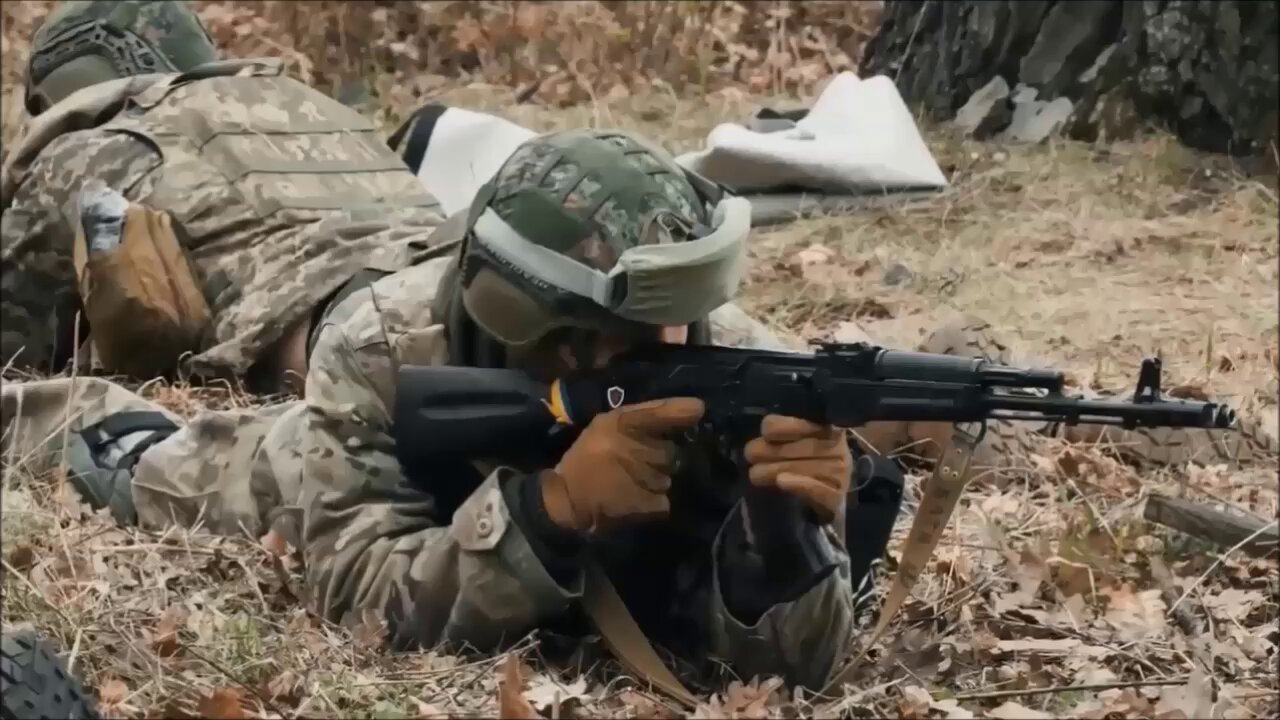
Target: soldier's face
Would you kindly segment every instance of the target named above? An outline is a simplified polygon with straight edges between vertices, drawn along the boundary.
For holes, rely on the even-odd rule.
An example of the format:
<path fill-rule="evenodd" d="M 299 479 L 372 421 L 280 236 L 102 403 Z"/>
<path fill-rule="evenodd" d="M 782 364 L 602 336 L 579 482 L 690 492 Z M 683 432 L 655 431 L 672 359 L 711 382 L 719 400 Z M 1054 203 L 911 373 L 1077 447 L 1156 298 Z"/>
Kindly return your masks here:
<path fill-rule="evenodd" d="M 634 347 L 644 339 L 639 340 L 633 336 L 619 336 L 604 334 L 597 334 L 592 338 L 590 358 L 581 358 L 582 352 L 576 351 L 569 342 L 558 345 L 558 360 L 564 364 L 564 370 L 580 369 L 580 360 L 589 360 L 594 368 L 604 367 L 616 355 Z M 688 325 L 655 328 L 653 341 L 665 344 L 686 344 L 688 337 Z"/>
<path fill-rule="evenodd" d="M 688 339 L 688 326 L 653 327 L 651 333 L 639 337 L 634 334 L 622 335 L 565 329 L 547 338 L 536 346 L 525 351 L 508 354 L 509 367 L 519 368 L 536 378 L 546 381 L 569 374 L 581 368 L 599 368 L 605 366 L 616 355 L 643 344 L 657 343 L 674 344 L 685 344 Z"/>

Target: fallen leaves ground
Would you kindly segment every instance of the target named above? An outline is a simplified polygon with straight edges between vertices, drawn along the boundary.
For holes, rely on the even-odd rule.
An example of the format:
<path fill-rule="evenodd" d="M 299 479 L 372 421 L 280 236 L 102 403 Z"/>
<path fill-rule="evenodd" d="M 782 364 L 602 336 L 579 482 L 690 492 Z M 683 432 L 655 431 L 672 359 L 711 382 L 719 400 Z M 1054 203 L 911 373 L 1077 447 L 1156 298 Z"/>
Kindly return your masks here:
<path fill-rule="evenodd" d="M 1223 501 L 1264 518 L 1277 517 L 1276 456 L 1249 467 L 1134 469 L 1094 450 L 1047 442 L 1006 477 L 990 477 L 971 486 L 918 589 L 861 677 L 834 703 L 786 693 L 773 678 L 745 678 L 708 696 L 688 714 L 599 663 L 602 654 L 558 671 L 532 636 L 501 658 L 461 657 L 431 652 L 389 655 L 375 644 L 376 628 L 343 630 L 319 621 L 301 608 L 293 550 L 277 542 L 251 543 L 176 529 L 160 535 L 119 529 L 75 503 L 59 477 L 33 478 L 11 467 L 4 478 L 2 539 L 4 626 L 32 623 L 51 636 L 113 717 L 488 717 L 743 717 L 846 716 L 966 718 L 1278 717 L 1277 555 L 1259 559 L 1231 553 L 1142 520 L 1142 502 L 1149 491 Z M 1241 177 L 1226 159 L 1197 156 L 1161 136 L 1103 147 L 1055 142 L 1036 147 L 1001 147 L 962 140 L 938 129 L 927 137 L 954 186 L 936 198 L 838 218 L 815 218 L 756 234 L 744 305 L 793 338 L 875 339 L 891 346 L 912 346 L 931 328 L 957 313 L 977 314 L 991 323 L 1020 359 L 1061 366 L 1080 386 L 1128 387 L 1143 353 L 1161 352 L 1168 386 L 1227 400 L 1274 435 L 1277 423 L 1277 206 L 1275 181 Z M 617 125 L 665 139 L 677 152 L 694 146 L 716 122 L 746 117 L 757 101 L 730 89 L 695 102 L 664 95 L 620 97 L 554 112 L 535 104 L 510 105 L 510 90 L 474 85 L 441 89 L 441 100 L 495 112 L 537 129 L 577 125 Z M 144 391 L 179 412 L 257 402 L 226 390 L 149 385 Z M 914 476 L 886 569 L 891 571 L 920 489 Z M 1182 592 L 1169 599 L 1152 577 L 1153 555 L 1168 567 Z M 1173 616 L 1189 611 L 1199 627 L 1188 633 Z M 394 122 L 402 107 L 380 110 L 383 121 Z"/>

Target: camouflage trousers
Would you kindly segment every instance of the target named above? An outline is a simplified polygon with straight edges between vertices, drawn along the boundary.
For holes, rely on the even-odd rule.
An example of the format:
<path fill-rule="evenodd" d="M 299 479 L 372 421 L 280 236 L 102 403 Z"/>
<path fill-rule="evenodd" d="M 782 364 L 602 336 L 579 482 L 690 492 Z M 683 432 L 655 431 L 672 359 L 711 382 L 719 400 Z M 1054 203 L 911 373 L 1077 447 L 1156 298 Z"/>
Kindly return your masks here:
<path fill-rule="evenodd" d="M 175 524 L 187 527 L 201 527 L 220 535 L 245 535 L 256 539 L 267 532 L 271 510 L 295 502 L 301 478 L 300 433 L 305 427 L 303 402 L 296 401 L 248 410 L 204 411 L 186 422 L 164 408 L 111 381 L 89 377 L 5 384 L 0 391 L 3 426 L 3 451 L 6 473 L 20 471 L 38 475 L 62 465 L 66 437 L 118 412 L 158 411 L 178 425 L 180 429 L 143 452 L 134 468 L 132 495 L 140 526 L 157 530 Z"/>

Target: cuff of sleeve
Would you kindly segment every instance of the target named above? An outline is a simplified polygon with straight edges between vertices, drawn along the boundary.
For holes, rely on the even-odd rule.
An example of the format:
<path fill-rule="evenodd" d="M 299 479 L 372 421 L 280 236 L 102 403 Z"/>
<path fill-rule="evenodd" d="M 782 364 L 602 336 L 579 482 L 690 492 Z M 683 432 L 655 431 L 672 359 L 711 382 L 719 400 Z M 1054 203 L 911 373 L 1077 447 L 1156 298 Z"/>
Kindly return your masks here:
<path fill-rule="evenodd" d="M 503 480 L 517 473 L 509 468 L 498 468 L 461 504 L 453 516 L 450 531 L 462 550 L 475 553 L 493 553 L 510 574 L 518 579 L 526 591 L 530 602 L 549 611 L 557 610 L 567 602 L 580 597 L 582 589 L 581 572 L 574 572 L 563 580 L 555 578 L 536 553 L 530 540 L 518 523 L 514 522 L 512 510 L 502 490 Z"/>
<path fill-rule="evenodd" d="M 823 529 L 814 525 L 806 524 L 796 529 L 809 535 L 798 540 L 810 546 L 810 552 L 830 560 L 816 576 L 808 573 L 801 577 L 785 568 L 777 567 L 778 561 L 768 562 L 746 537 L 741 502 L 728 516 L 713 544 L 713 562 L 718 598 L 730 615 L 747 626 L 754 626 L 771 607 L 796 600 L 827 579 L 839 565 L 843 554 Z"/>
<path fill-rule="evenodd" d="M 513 521 L 523 532 L 533 551 L 553 578 L 564 587 L 580 575 L 582 553 L 586 543 L 584 537 L 578 533 L 561 528 L 550 519 L 543 503 L 541 488 L 537 475 L 512 474 L 501 481 L 503 495 L 511 512 Z"/>
<path fill-rule="evenodd" d="M 819 541 L 827 545 L 836 559 L 836 566 L 801 594 L 791 599 L 760 603 L 757 616 L 745 617 L 729 602 L 731 577 L 721 563 L 724 558 L 718 547 L 725 541 L 726 528 L 722 528 L 715 541 L 716 551 L 711 595 L 712 643 L 716 655 L 730 660 L 739 675 L 780 675 L 792 684 L 814 689 L 821 687 L 831 669 L 847 651 L 852 627 L 852 596 L 849 583 L 847 559 L 825 531 Z"/>

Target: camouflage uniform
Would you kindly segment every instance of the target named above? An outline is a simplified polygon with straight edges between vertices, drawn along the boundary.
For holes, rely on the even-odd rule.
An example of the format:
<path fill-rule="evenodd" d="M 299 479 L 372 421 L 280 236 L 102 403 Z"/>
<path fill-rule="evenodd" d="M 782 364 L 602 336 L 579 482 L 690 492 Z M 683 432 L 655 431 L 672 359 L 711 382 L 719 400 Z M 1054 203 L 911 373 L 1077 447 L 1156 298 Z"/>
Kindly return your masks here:
<path fill-rule="evenodd" d="M 206 63 L 198 73 L 141 75 L 96 83 L 69 96 L 36 118 L 5 164 L 0 242 L 0 354 L 20 365 L 60 364 L 70 357 L 75 314 L 79 305 L 71 256 L 77 224 L 77 191 L 90 179 L 100 180 L 132 201 L 169 214 L 193 264 L 213 318 L 200 347 L 186 369 L 199 374 L 242 376 L 272 346 L 365 265 L 372 263 L 391 271 L 418 260 L 432 230 L 443 220 L 437 204 L 364 116 L 283 75 L 278 60 Z"/>

